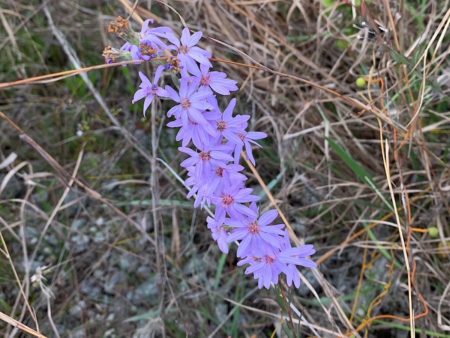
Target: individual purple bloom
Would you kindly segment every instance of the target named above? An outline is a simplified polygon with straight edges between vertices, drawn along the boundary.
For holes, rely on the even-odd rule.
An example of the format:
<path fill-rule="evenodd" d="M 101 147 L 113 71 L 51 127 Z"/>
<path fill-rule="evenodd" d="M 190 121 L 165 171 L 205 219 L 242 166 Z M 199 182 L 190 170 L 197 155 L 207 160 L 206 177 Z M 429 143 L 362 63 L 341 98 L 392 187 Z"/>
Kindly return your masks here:
<path fill-rule="evenodd" d="M 245 145 L 246 154 L 248 158 L 253 165 L 255 165 L 255 160 L 252 151 L 252 144 L 261 147 L 255 140 L 266 138 L 267 134 L 263 132 L 250 132 L 242 131 L 238 135 L 242 142 L 241 144 L 236 144 L 234 155 L 235 162 L 238 163 L 239 161 L 240 155 Z"/>
<path fill-rule="evenodd" d="M 250 216 L 256 216 L 256 212 L 243 203 L 254 202 L 259 201 L 259 197 L 251 194 L 253 189 L 247 188 L 243 188 L 242 183 L 238 183 L 228 187 L 224 187 L 222 191 L 215 196 L 211 196 L 211 201 L 215 204 L 216 208 L 216 217 L 219 217 L 226 213 L 232 218 L 239 218 L 245 215 Z"/>
<path fill-rule="evenodd" d="M 211 142 L 211 135 L 206 132 L 205 127 L 194 121 L 188 118 L 188 124 L 184 125 L 181 118 L 175 120 L 168 123 L 167 126 L 171 128 L 180 128 L 176 136 L 177 141 L 182 141 L 182 146 L 185 147 L 189 144 L 191 140 L 197 148 L 204 144 Z M 214 111 L 203 111 L 202 113 L 203 117 L 207 120 L 209 124 L 213 127 L 213 123 L 220 118 L 220 112 Z"/>
<path fill-rule="evenodd" d="M 217 93 L 224 95 L 230 95 L 230 92 L 238 90 L 237 81 L 228 79 L 226 73 L 215 71 L 210 71 L 210 67 L 204 64 L 200 64 L 200 70 L 197 72 L 198 69 L 194 71 L 193 76 L 198 83 L 202 87 L 210 88 Z"/>
<path fill-rule="evenodd" d="M 211 231 L 213 239 L 217 242 L 219 248 L 223 253 L 227 254 L 229 250 L 228 242 L 227 239 L 228 235 L 223 223 L 224 217 L 218 218 L 207 217 L 207 226 Z"/>
<path fill-rule="evenodd" d="M 133 104 L 142 99 L 145 98 L 144 103 L 144 107 L 143 112 L 145 117 L 146 111 L 152 102 L 155 96 L 164 97 L 168 96 L 166 90 L 158 86 L 158 82 L 160 78 L 164 68 L 163 66 L 160 66 L 156 69 L 154 78 L 153 83 L 141 72 L 138 73 L 142 82 L 139 89 L 136 92 L 133 98 Z"/>
<path fill-rule="evenodd" d="M 301 245 L 303 246 L 287 248 L 282 251 L 279 256 L 280 261 L 287 264 L 292 264 L 299 265 L 310 268 L 316 268 L 317 266 L 315 262 L 308 258 L 308 257 L 313 255 L 316 251 L 313 245 Z"/>
<path fill-rule="evenodd" d="M 214 176 L 213 172 L 205 173 L 205 175 L 200 177 L 198 176 L 197 171 L 195 167 L 189 167 L 188 170 L 188 179 L 185 180 L 186 185 L 191 188 L 190 189 L 187 196 L 189 198 L 195 195 L 194 207 L 203 207 L 206 205 L 210 206 L 211 202 L 211 198 L 214 196 L 214 192 L 210 188 L 209 181 Z M 225 214 L 221 215 L 218 215 L 224 218 Z"/>
<path fill-rule="evenodd" d="M 225 223 L 233 228 L 234 228 L 227 240 L 230 242 L 237 240 L 241 241 L 238 248 L 237 257 L 254 256 L 262 256 L 270 253 L 277 249 L 280 249 L 284 240 L 284 230 L 283 232 L 284 224 L 271 225 L 271 224 L 279 214 L 276 210 L 270 210 L 257 217 L 249 216 L 238 219 L 226 219 Z M 256 205 L 253 202 L 250 208 L 258 214 L 259 210 Z"/>
<path fill-rule="evenodd" d="M 139 47 L 130 43 L 126 42 L 120 49 L 120 51 L 129 52 L 132 60 L 141 60 L 141 56 Z"/>
<path fill-rule="evenodd" d="M 310 268 L 316 268 L 317 266 L 315 262 L 308 258 L 316 252 L 313 245 L 305 245 L 297 247 L 290 247 L 290 244 L 289 247 L 285 249 L 280 253 L 279 257 L 279 261 L 287 265 L 285 271 L 287 283 L 290 287 L 293 283 L 297 288 L 300 287 L 300 277 L 299 272 L 296 265 L 299 265 Z"/>
<path fill-rule="evenodd" d="M 148 61 L 156 57 L 160 51 L 160 47 L 156 45 L 153 41 L 149 40 L 141 40 L 139 46 L 139 58 L 143 60 Z"/>
<path fill-rule="evenodd" d="M 178 103 L 178 104 L 170 109 L 167 114 L 169 117 L 174 116 L 178 119 L 181 119 L 183 126 L 188 126 L 190 120 L 203 126 L 210 135 L 214 135 L 216 133 L 202 113 L 207 109 L 213 108 L 207 101 L 207 99 L 211 94 L 204 90 L 196 90 L 198 89 L 196 85 L 187 81 L 187 79 L 182 78 L 180 82 L 179 92 L 176 92 L 171 86 L 166 86 L 166 90 L 169 98 Z"/>
<path fill-rule="evenodd" d="M 263 285 L 266 289 L 270 288 L 272 284 L 277 284 L 279 279 L 279 275 L 286 269 L 285 265 L 279 261 L 276 252 L 271 253 L 273 254 L 268 254 L 261 257 L 247 257 L 242 260 L 238 262 L 238 266 L 249 264 L 250 266 L 245 270 L 245 274 L 253 273 L 255 279 L 258 279 L 258 287 L 262 289 Z"/>
<path fill-rule="evenodd" d="M 316 264 L 307 257 L 315 253 L 313 245 L 306 245 L 298 247 L 292 247 L 289 238 L 287 230 L 284 230 L 282 236 L 280 237 L 281 249 L 272 247 L 273 248 L 263 255 L 259 256 L 253 254 L 249 255 L 238 262 L 238 266 L 249 264 L 245 272 L 247 274 L 253 273 L 254 278 L 258 280 L 258 288 L 264 287 L 268 288 L 273 284 L 277 284 L 281 273 L 285 273 L 288 286 L 293 284 L 298 288 L 300 285 L 300 276 L 296 266 L 299 265 L 311 268 L 315 268 Z M 228 238 L 228 242 L 233 239 L 232 234 Z M 268 219 L 274 216 L 269 214 Z"/>
<path fill-rule="evenodd" d="M 153 23 L 154 20 L 148 19 L 143 24 L 141 31 L 139 35 L 139 46 L 132 47 L 131 51 L 133 59 L 141 59 L 147 61 L 159 55 L 162 55 L 164 51 L 169 49 L 169 46 L 160 39 L 161 38 L 169 39 L 168 37 L 177 39 L 172 29 L 168 27 L 162 27 L 150 28 L 148 24 Z"/>
<path fill-rule="evenodd" d="M 191 157 L 182 162 L 181 166 L 185 168 L 198 165 L 205 165 L 205 163 L 216 165 L 224 165 L 228 161 L 232 161 L 233 157 L 229 154 L 230 150 L 228 146 L 221 144 L 211 144 L 208 143 L 201 145 L 197 151 L 187 147 L 179 147 L 178 150 L 187 154 Z"/>
<path fill-rule="evenodd" d="M 220 145 L 204 144 L 199 150 L 198 152 L 191 149 L 187 147 L 179 147 L 178 150 L 189 155 L 190 157 L 182 162 L 181 166 L 185 168 L 195 167 L 194 173 L 197 179 L 201 179 L 201 177 L 210 173 L 213 167 L 217 166 L 224 165 L 229 161 L 233 161 L 233 157 L 229 153 L 229 148 L 225 145 Z"/>
<path fill-rule="evenodd" d="M 190 187 L 190 190 L 187 197 L 189 198 L 195 195 L 195 200 L 194 205 L 195 207 L 207 205 L 210 205 L 212 196 L 215 196 L 216 192 L 221 191 L 226 187 L 230 186 L 233 184 L 243 184 L 247 177 L 240 172 L 245 168 L 235 164 L 221 164 L 216 166 L 212 166 L 209 173 L 205 172 L 201 177 L 197 176 L 197 167 L 191 167 L 187 168 L 189 178 L 185 180 L 186 185 Z"/>
<path fill-rule="evenodd" d="M 243 166 L 235 164 L 222 164 L 212 168 L 212 172 L 209 176 L 209 181 L 207 187 L 207 194 L 210 195 L 217 191 L 222 191 L 226 186 L 230 186 L 233 184 L 243 184 L 247 177 L 240 172 L 245 168 Z"/>
<path fill-rule="evenodd" d="M 194 204 L 195 208 L 199 207 L 203 207 L 206 205 L 210 206 L 210 196 L 208 195 L 207 182 L 199 180 L 195 173 L 195 168 L 192 167 L 188 169 L 193 169 L 188 173 L 189 177 L 185 181 L 185 183 L 190 189 L 187 195 L 187 198 L 195 197 Z"/>
<path fill-rule="evenodd" d="M 140 40 L 139 45 L 140 46 L 126 42 L 121 48 L 121 50 L 129 52 L 132 60 L 143 60 L 148 61 L 156 56 L 158 52 L 159 47 L 158 47 L 151 41 Z"/>
<path fill-rule="evenodd" d="M 241 134 L 245 133 L 245 129 L 247 126 L 247 122 L 250 117 L 249 115 L 238 115 L 234 117 L 232 116 L 234 108 L 236 104 L 236 100 L 237 99 L 233 98 L 228 105 L 224 111 L 221 118 L 216 121 L 216 125 L 217 131 L 233 144 L 238 145 L 244 145 L 244 143 L 240 136 Z M 238 163 L 238 161 L 235 162 Z"/>
<path fill-rule="evenodd" d="M 155 46 L 159 49 L 165 49 L 169 47 L 165 43 L 161 41 L 160 37 L 170 40 L 177 39 L 172 29 L 168 27 L 160 27 L 150 28 L 148 24 L 152 24 L 155 21 L 151 19 L 147 19 L 143 23 L 140 34 L 140 38 L 141 42 L 144 41 L 150 43 Z"/>
<path fill-rule="evenodd" d="M 211 57 L 211 53 L 197 46 L 196 46 L 202 36 L 202 32 L 197 32 L 191 35 L 188 28 L 184 28 L 180 40 L 171 36 L 166 38 L 173 43 L 178 51 L 178 55 L 177 56 L 183 68 L 184 75 L 187 75 L 186 71 L 190 72 L 191 74 L 198 73 L 198 66 L 196 62 L 212 68 L 209 58 Z"/>

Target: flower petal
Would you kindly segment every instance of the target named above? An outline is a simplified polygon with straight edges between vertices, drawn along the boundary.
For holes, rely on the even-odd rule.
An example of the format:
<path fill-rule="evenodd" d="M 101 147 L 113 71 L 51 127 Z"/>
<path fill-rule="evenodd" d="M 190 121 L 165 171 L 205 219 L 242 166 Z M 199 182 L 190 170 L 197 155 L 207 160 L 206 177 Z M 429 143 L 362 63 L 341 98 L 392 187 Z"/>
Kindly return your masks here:
<path fill-rule="evenodd" d="M 208 58 L 210 57 L 208 52 L 198 47 L 193 47 L 189 50 L 188 54 L 189 56 L 201 64 L 203 64 L 207 66 L 212 67 L 212 65 L 209 60 Z"/>
<path fill-rule="evenodd" d="M 154 98 L 154 95 L 148 95 L 145 100 L 144 102 L 144 106 L 143 113 L 145 117 L 146 113 L 146 112 L 152 102 Z"/>
<path fill-rule="evenodd" d="M 134 95 L 132 102 L 133 104 L 145 97 L 147 96 L 147 91 L 143 89 L 138 89 Z"/>
<path fill-rule="evenodd" d="M 155 72 L 154 80 L 154 84 L 157 85 L 162 73 L 163 73 L 164 69 L 164 67 L 165 66 L 161 65 L 159 66 L 158 66 Z"/>
<path fill-rule="evenodd" d="M 187 43 L 185 44 L 189 47 L 192 47 L 198 43 L 201 38 L 203 33 L 200 31 L 191 35 Z"/>
<path fill-rule="evenodd" d="M 190 38 L 190 32 L 188 28 L 186 26 L 182 31 L 181 39 L 180 40 L 182 45 L 187 46 L 189 46 L 188 45 Z"/>
<path fill-rule="evenodd" d="M 174 101 L 178 103 L 181 101 L 178 92 L 174 90 L 171 86 L 167 85 L 165 87 L 165 91 L 167 92 L 167 96 Z"/>
<path fill-rule="evenodd" d="M 268 211 L 267 211 L 261 215 L 258 221 L 259 224 L 264 226 L 268 225 L 274 221 L 277 218 L 278 214 L 277 210 L 273 209 Z"/>
<path fill-rule="evenodd" d="M 237 103 L 236 98 L 233 98 L 229 103 L 225 110 L 223 112 L 223 116 L 224 120 L 228 120 L 232 118 L 233 111 Z"/>
<path fill-rule="evenodd" d="M 144 73 L 140 72 L 139 71 L 139 76 L 141 80 L 143 85 L 142 87 L 151 87 L 152 85 L 152 84 L 148 78 Z"/>

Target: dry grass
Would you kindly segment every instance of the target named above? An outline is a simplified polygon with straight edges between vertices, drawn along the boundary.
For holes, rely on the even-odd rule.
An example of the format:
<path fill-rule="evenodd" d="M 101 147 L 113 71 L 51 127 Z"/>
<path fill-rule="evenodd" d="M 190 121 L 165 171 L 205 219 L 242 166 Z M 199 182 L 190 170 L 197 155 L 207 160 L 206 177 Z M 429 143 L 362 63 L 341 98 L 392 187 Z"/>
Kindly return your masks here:
<path fill-rule="evenodd" d="M 363 1 L 363 6 L 344 5 L 356 1 L 296 1 L 171 1 L 166 4 L 156 1 L 64 1 L 53 2 L 1 0 L 0 5 L 0 329 L 5 337 L 27 334 L 51 337 L 144 337 L 157 336 L 180 337 L 293 337 L 450 336 L 449 131 L 450 112 L 449 1 Z M 151 18 L 180 32 L 184 21 L 191 29 L 205 32 L 204 47 L 213 50 L 215 65 L 240 82 L 238 110 L 252 114 L 252 129 L 264 130 L 272 136 L 257 153 L 258 166 L 247 165 L 252 184 L 264 199 L 264 208 L 274 204 L 282 213 L 295 242 L 315 243 L 319 268 L 302 276 L 301 289 L 256 290 L 254 282 L 235 267 L 235 255 L 223 256 L 212 243 L 205 225 L 205 211 L 194 210 L 185 195 L 173 131 L 167 130 L 162 107 L 156 107 L 149 118 L 143 120 L 140 107 L 129 106 L 137 80 L 137 69 L 148 65 L 102 65 L 101 51 L 105 45 L 121 43 L 105 33 L 108 22 L 117 15 L 131 15 L 137 29 L 142 18 Z M 353 26 L 364 21 L 375 29 L 373 33 Z"/>

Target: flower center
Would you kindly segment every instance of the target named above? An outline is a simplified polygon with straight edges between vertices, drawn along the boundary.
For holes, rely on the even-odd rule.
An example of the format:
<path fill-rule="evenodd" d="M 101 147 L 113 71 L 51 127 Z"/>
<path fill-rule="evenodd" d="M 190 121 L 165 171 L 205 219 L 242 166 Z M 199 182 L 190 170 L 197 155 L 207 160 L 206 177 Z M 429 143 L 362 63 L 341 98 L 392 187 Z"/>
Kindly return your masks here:
<path fill-rule="evenodd" d="M 155 55 L 157 51 L 152 46 L 145 43 L 141 43 L 139 46 L 141 50 L 141 54 L 151 56 Z"/>
<path fill-rule="evenodd" d="M 216 170 L 216 175 L 220 177 L 223 177 L 224 172 L 224 168 L 218 167 Z"/>
<path fill-rule="evenodd" d="M 158 86 L 157 85 L 153 85 L 153 86 L 147 88 L 147 95 L 155 95 L 158 89 Z"/>
<path fill-rule="evenodd" d="M 200 152 L 199 156 L 203 161 L 207 161 L 211 160 L 211 157 L 210 152 L 202 152 L 204 151 Z"/>
<path fill-rule="evenodd" d="M 249 226 L 249 232 L 252 234 L 258 234 L 260 232 L 260 228 L 259 224 L 255 221 L 256 222 L 252 222 Z"/>
<path fill-rule="evenodd" d="M 220 132 L 224 131 L 227 127 L 227 123 L 225 121 L 221 120 L 222 121 L 218 121 L 217 124 L 217 130 L 221 131 Z"/>
<path fill-rule="evenodd" d="M 204 75 L 201 79 L 200 84 L 206 86 L 208 86 L 210 83 L 210 75 L 208 74 L 209 75 Z"/>
<path fill-rule="evenodd" d="M 189 48 L 190 47 L 186 46 L 183 45 L 179 47 L 179 52 L 184 53 L 182 54 L 187 54 L 189 50 Z"/>
<path fill-rule="evenodd" d="M 273 257 L 269 256 L 265 256 L 265 260 L 267 264 L 271 264 L 273 263 L 275 259 Z"/>
<path fill-rule="evenodd" d="M 172 71 L 176 72 L 180 71 L 181 67 L 180 62 L 175 56 L 169 55 L 168 57 L 167 55 L 168 61 L 168 65 Z"/>
<path fill-rule="evenodd" d="M 238 136 L 242 141 L 244 141 L 246 137 L 246 135 L 242 133 L 239 133 Z"/>
<path fill-rule="evenodd" d="M 224 226 L 222 224 L 221 226 L 217 226 L 212 228 L 212 232 L 220 237 L 221 233 L 225 233 L 226 230 Z"/>
<path fill-rule="evenodd" d="M 229 206 L 234 202 L 234 198 L 230 195 L 229 194 L 222 196 L 222 202 L 225 206 Z"/>
<path fill-rule="evenodd" d="M 189 99 L 185 98 L 181 101 L 181 103 L 182 107 L 186 109 L 190 108 L 191 107 L 191 103 Z"/>

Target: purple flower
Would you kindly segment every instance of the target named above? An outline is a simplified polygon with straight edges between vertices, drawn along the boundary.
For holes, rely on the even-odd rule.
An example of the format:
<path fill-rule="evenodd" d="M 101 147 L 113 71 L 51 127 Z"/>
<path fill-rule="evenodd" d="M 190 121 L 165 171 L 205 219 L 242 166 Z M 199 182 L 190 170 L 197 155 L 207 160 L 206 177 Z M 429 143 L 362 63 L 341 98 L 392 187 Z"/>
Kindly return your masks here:
<path fill-rule="evenodd" d="M 204 204 L 210 205 L 212 196 L 213 198 L 217 191 L 221 191 L 226 187 L 228 187 L 234 184 L 241 184 L 242 186 L 247 177 L 243 174 L 239 172 L 245 168 L 235 164 L 221 164 L 216 166 L 211 166 L 211 172 L 207 173 L 200 177 L 196 173 L 196 168 L 192 167 L 188 168 L 188 172 L 189 178 L 185 181 L 186 185 L 190 187 L 190 190 L 188 194 L 188 198 L 196 195 L 194 206 L 196 207 L 206 205 Z"/>
<path fill-rule="evenodd" d="M 288 264 L 292 264 L 299 265 L 310 268 L 315 268 L 318 266 L 312 260 L 307 257 L 312 255 L 316 252 L 313 245 L 301 245 L 303 246 L 287 248 L 282 251 L 279 257 L 281 262 Z"/>
<path fill-rule="evenodd" d="M 277 284 L 279 279 L 279 275 L 285 270 L 285 265 L 279 261 L 276 253 L 271 253 L 273 254 L 268 254 L 261 257 L 255 257 L 251 256 L 244 259 L 238 262 L 238 266 L 249 264 L 250 266 L 245 270 L 245 274 L 253 273 L 255 279 L 258 279 L 258 287 L 262 289 L 263 285 L 266 289 L 270 288 L 272 284 Z"/>
<path fill-rule="evenodd" d="M 237 255 L 239 257 L 252 256 L 262 256 L 270 253 L 277 249 L 280 249 L 284 240 L 284 224 L 271 225 L 271 224 L 279 214 L 276 210 L 268 210 L 259 217 L 253 216 L 249 216 L 238 219 L 229 219 L 225 220 L 226 224 L 234 228 L 228 238 L 229 243 L 237 240 L 241 241 L 238 248 Z M 250 207 L 257 214 L 259 213 L 259 209 L 254 202 Z"/>
<path fill-rule="evenodd" d="M 126 51 L 130 53 L 132 60 L 143 60 L 148 61 L 157 56 L 158 51 L 159 47 L 155 45 L 152 41 L 141 40 L 138 45 L 133 44 L 126 42 L 121 48 L 122 51 Z"/>
<path fill-rule="evenodd" d="M 195 197 L 194 207 L 212 206 L 216 216 L 207 218 L 207 225 L 222 252 L 229 253 L 229 243 L 234 242 L 238 244 L 237 255 L 240 259 L 237 265 L 248 265 L 244 273 L 252 275 L 258 282 L 258 288 L 268 288 L 279 282 L 280 274 L 285 273 L 288 285 L 300 286 L 299 266 L 313 268 L 317 265 L 308 257 L 315 253 L 313 245 L 292 247 L 284 224 L 272 224 L 278 216 L 277 210 L 271 210 L 261 213 L 256 203 L 260 198 L 252 194 L 253 190 L 245 186 L 247 178 L 242 172 L 245 168 L 239 164 L 241 152 L 245 150 L 249 160 L 255 165 L 252 149 L 253 145 L 259 146 L 256 141 L 266 137 L 265 133 L 247 131 L 249 116 L 237 114 L 233 116 L 236 99 L 230 100 L 223 113 L 219 105 L 218 95 L 228 95 L 232 92 L 238 90 L 237 82 L 228 78 L 226 73 L 212 70 L 210 61 L 211 53 L 197 46 L 202 36 L 201 31 L 191 34 L 188 28 L 183 28 L 180 40 L 169 27 L 148 27 L 152 20 L 146 20 L 143 25 L 140 34 L 131 32 L 129 41 L 116 54 L 137 60 L 149 60 L 159 55 L 165 64 L 156 69 L 153 84 L 142 72 L 138 73 L 142 81 L 133 98 L 134 103 L 144 98 L 144 114 L 156 96 L 168 98 L 176 103 L 166 114 L 176 119 L 167 124 L 172 128 L 179 128 L 175 139 L 183 145 L 177 149 L 189 156 L 180 165 L 188 171 L 185 184 L 189 189 L 187 197 Z M 159 87 L 158 83 L 163 71 L 170 69 L 180 70 L 178 91 L 169 85 L 164 88 Z M 110 49 L 105 54 L 108 60 L 114 60 L 115 51 Z"/>
<path fill-rule="evenodd" d="M 193 150 L 187 147 L 179 147 L 178 150 L 185 153 L 189 155 L 190 157 L 182 162 L 181 166 L 185 168 L 194 167 L 194 174 L 198 180 L 202 179 L 207 183 L 207 177 L 202 177 L 209 174 L 215 165 L 216 166 L 225 165 L 227 161 L 232 161 L 233 157 L 229 153 L 228 147 L 224 145 L 220 145 L 204 144 L 199 150 L 199 152 Z"/>
<path fill-rule="evenodd" d="M 133 60 L 143 60 L 148 61 L 157 56 L 158 55 L 162 55 L 164 50 L 168 50 L 169 46 L 160 39 L 160 37 L 167 39 L 170 38 L 176 38 L 174 32 L 168 27 L 163 27 L 149 28 L 149 24 L 154 22 L 152 21 L 154 20 L 148 19 L 143 24 L 141 31 L 139 35 L 139 41 L 136 41 L 136 44 L 131 44 L 127 43 L 122 47 L 129 49 Z"/>
<path fill-rule="evenodd" d="M 184 28 L 182 32 L 181 39 L 179 40 L 171 36 L 166 38 L 175 45 L 178 51 L 178 58 L 183 68 L 184 76 L 187 76 L 187 71 L 193 74 L 199 71 L 196 62 L 204 65 L 209 67 L 213 67 L 212 66 L 209 60 L 211 53 L 201 48 L 196 46 L 202 36 L 202 32 L 197 32 L 191 35 L 188 28 Z"/>
<path fill-rule="evenodd" d="M 234 117 L 232 116 L 234 108 L 236 104 L 236 100 L 237 99 L 233 98 L 228 105 L 224 111 L 221 118 L 217 120 L 216 125 L 217 131 L 233 144 L 238 145 L 243 145 L 244 143 L 240 136 L 240 135 L 244 133 L 247 126 L 247 122 L 250 117 L 249 115 L 238 115 Z M 235 162 L 238 163 L 238 161 Z"/>
<path fill-rule="evenodd" d="M 126 42 L 120 49 L 120 51 L 127 52 L 129 52 L 132 60 L 141 60 L 141 56 L 139 47 L 128 42 Z"/>
<path fill-rule="evenodd" d="M 209 178 L 207 188 L 207 194 L 212 195 L 216 191 L 222 191 L 225 187 L 230 186 L 234 184 L 243 184 L 247 177 L 240 172 L 245 168 L 243 166 L 235 164 L 222 164 L 212 168 L 212 173 L 208 176 Z"/>
<path fill-rule="evenodd" d="M 171 128 L 180 128 L 176 136 L 177 141 L 182 141 L 182 146 L 187 147 L 191 140 L 196 147 L 200 147 L 204 144 L 210 143 L 212 139 L 210 135 L 206 131 L 204 126 L 197 123 L 188 118 L 188 125 L 183 125 L 181 118 L 175 120 L 168 123 L 167 126 Z M 204 111 L 201 113 L 211 126 L 212 127 L 215 122 L 220 116 L 220 112 L 214 111 Z"/>
<path fill-rule="evenodd" d="M 133 60 L 143 60 L 148 61 L 157 56 L 163 54 L 164 50 L 169 50 L 169 46 L 159 38 L 172 39 L 177 39 L 172 29 L 168 27 L 162 27 L 150 28 L 149 25 L 154 20 L 149 19 L 144 22 L 139 35 L 135 39 L 134 37 L 124 44 L 121 49 L 130 53 Z"/>
<path fill-rule="evenodd" d="M 160 37 L 170 40 L 177 39 L 172 29 L 168 27 L 160 27 L 150 28 L 148 24 L 152 24 L 155 21 L 151 19 L 147 19 L 143 23 L 140 34 L 140 38 L 141 42 L 144 41 L 152 44 L 153 45 L 158 47 L 158 49 L 166 49 L 169 47 L 165 43 L 161 41 Z"/>
<path fill-rule="evenodd" d="M 144 107 L 143 112 L 145 117 L 146 111 L 152 102 L 155 96 L 163 97 L 167 97 L 167 91 L 157 85 L 162 73 L 164 68 L 163 66 L 159 66 L 156 71 L 153 83 L 141 72 L 138 72 L 142 82 L 139 89 L 135 92 L 132 103 L 135 103 L 141 99 L 145 98 L 144 103 Z"/>
<path fill-rule="evenodd" d="M 246 154 L 248 158 L 253 165 L 255 165 L 255 160 L 252 151 L 252 144 L 261 147 L 255 140 L 266 138 L 267 134 L 263 132 L 249 132 L 243 131 L 238 134 L 238 137 L 241 139 L 242 143 L 236 145 L 234 153 L 234 158 L 236 163 L 240 162 L 239 161 L 240 155 L 245 145 Z"/>
<path fill-rule="evenodd" d="M 209 71 L 210 67 L 204 64 L 200 64 L 200 70 L 196 69 L 193 73 L 193 76 L 198 83 L 202 87 L 210 88 L 217 93 L 224 95 L 230 95 L 230 92 L 238 90 L 237 81 L 228 79 L 226 74 L 222 72 L 214 71 Z"/>
<path fill-rule="evenodd" d="M 228 187 L 224 187 L 221 192 L 210 198 L 216 207 L 216 218 L 220 217 L 226 213 L 232 218 L 240 218 L 244 215 L 251 216 L 256 216 L 256 212 L 243 203 L 254 202 L 259 201 L 259 197 L 251 194 L 253 189 L 247 188 L 243 188 L 241 182 Z"/>
<path fill-rule="evenodd" d="M 188 172 L 189 178 L 185 180 L 186 186 L 191 187 L 187 195 L 187 199 L 195 196 L 194 205 L 195 208 L 199 207 L 203 207 L 206 205 L 210 206 L 210 197 L 211 197 L 208 193 L 208 186 L 207 182 L 200 180 L 196 176 L 194 167 L 190 167 L 192 168 L 188 168 Z"/>
<path fill-rule="evenodd" d="M 207 101 L 207 98 L 211 95 L 208 91 L 202 90 L 197 90 L 197 86 L 193 83 L 189 83 L 187 79 L 181 78 L 179 92 L 176 92 L 171 86 L 166 86 L 166 90 L 169 98 L 178 103 L 178 104 L 170 109 L 167 114 L 169 117 L 174 116 L 178 119 L 181 119 L 183 126 L 188 126 L 190 120 L 203 126 L 207 132 L 212 136 L 216 133 L 202 113 L 207 109 L 213 108 Z"/>
<path fill-rule="evenodd" d="M 218 218 L 220 219 L 209 217 L 207 217 L 207 226 L 211 231 L 213 239 L 217 242 L 219 248 L 223 253 L 227 254 L 229 250 L 227 239 L 228 235 L 223 222 L 224 217 Z"/>
<path fill-rule="evenodd" d="M 305 245 L 297 247 L 289 247 L 285 249 L 280 253 L 279 257 L 279 261 L 287 265 L 285 270 L 286 278 L 288 286 L 292 286 L 292 282 L 297 288 L 300 287 L 300 279 L 299 272 L 296 265 L 300 265 L 309 268 L 316 268 L 317 266 L 315 262 L 308 258 L 316 252 L 313 245 Z"/>
<path fill-rule="evenodd" d="M 315 268 L 316 264 L 308 257 L 315 253 L 314 245 L 305 245 L 298 247 L 292 247 L 289 238 L 287 230 L 284 230 L 279 240 L 282 249 L 273 247 L 267 251 L 264 255 L 259 256 L 252 253 L 238 262 L 238 266 L 249 265 L 245 272 L 247 274 L 253 273 L 255 279 L 258 279 L 258 288 L 264 287 L 269 288 L 271 284 L 277 284 L 281 273 L 285 273 L 288 286 L 293 284 L 298 288 L 300 285 L 300 276 L 296 265 L 299 265 L 310 268 Z M 228 241 L 233 240 L 232 233 L 228 236 Z"/>

